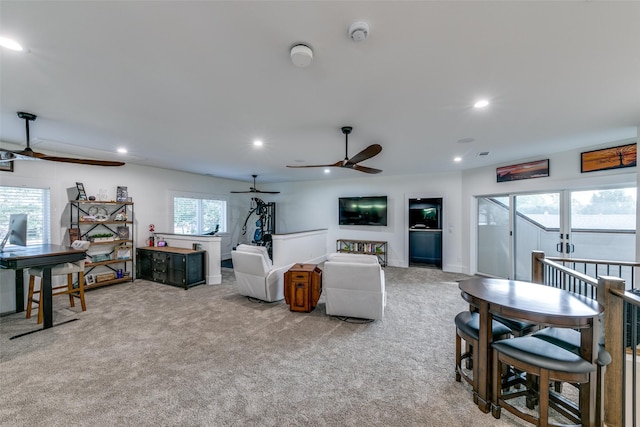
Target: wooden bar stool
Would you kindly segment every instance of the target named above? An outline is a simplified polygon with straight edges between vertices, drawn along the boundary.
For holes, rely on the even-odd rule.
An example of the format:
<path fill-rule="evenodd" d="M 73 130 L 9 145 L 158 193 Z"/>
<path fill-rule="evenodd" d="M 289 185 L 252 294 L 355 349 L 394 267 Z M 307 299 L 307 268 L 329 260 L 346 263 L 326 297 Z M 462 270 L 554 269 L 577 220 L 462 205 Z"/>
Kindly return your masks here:
<path fill-rule="evenodd" d="M 580 332 L 569 328 L 564 328 L 548 327 L 540 330 L 532 335 L 533 337 L 544 340 L 567 350 L 575 354 L 579 354 L 580 348 Z M 596 362 L 596 379 L 597 383 L 596 390 L 596 427 L 604 426 L 604 413 L 603 409 L 604 405 L 603 400 L 604 377 L 606 369 L 606 366 L 610 364 L 612 359 L 610 353 L 601 345 L 598 346 L 598 356 Z M 562 383 L 555 383 L 556 391 L 560 392 Z"/>
<path fill-rule="evenodd" d="M 532 424 L 545 427 L 559 425 L 549 423 L 549 410 L 551 406 L 576 426 L 582 424 L 579 406 L 569 400 L 555 394 L 550 399 L 550 394 L 555 393 L 548 388 L 551 381 L 558 381 L 585 384 L 591 382 L 596 367 L 578 355 L 542 339 L 527 336 L 498 341 L 492 344 L 493 351 L 492 372 L 492 391 L 493 417 L 500 418 L 502 407 L 520 418 Z M 505 366 L 538 377 L 538 381 L 527 381 L 528 385 L 535 385 L 522 390 L 503 394 L 502 372 L 506 371 Z M 538 417 L 522 410 L 508 402 L 513 398 L 534 394 L 538 403 Z"/>
<path fill-rule="evenodd" d="M 81 303 L 82 311 L 86 311 L 86 307 L 84 295 L 84 260 L 76 263 L 65 263 L 54 266 L 51 270 L 51 276 L 67 275 L 67 285 L 52 287 L 52 296 L 61 295 L 68 295 L 71 308 L 75 306 L 74 297 L 79 298 Z M 42 323 L 43 313 L 42 304 L 40 304 L 40 297 L 35 297 L 41 293 L 40 289 L 35 290 L 35 277 L 42 279 L 43 268 L 35 267 L 29 268 L 29 284 L 26 313 L 26 319 L 31 318 L 32 304 L 38 304 L 38 315 L 37 324 Z M 78 287 L 74 289 L 73 282 L 73 277 L 74 273 L 78 273 Z"/>
<path fill-rule="evenodd" d="M 463 379 L 472 386 L 474 402 L 477 403 L 477 396 L 478 384 L 477 384 L 478 355 L 474 348 L 478 349 L 479 329 L 479 314 L 475 312 L 464 311 L 460 313 L 455 317 L 456 331 L 456 381 L 459 382 Z M 493 321 L 492 326 L 492 334 L 494 340 L 506 338 L 511 334 L 511 330 L 503 324 Z M 462 362 L 467 359 L 467 365 L 472 371 L 471 377 L 462 369 Z M 464 340 L 466 348 L 464 354 L 462 351 L 462 340 Z"/>

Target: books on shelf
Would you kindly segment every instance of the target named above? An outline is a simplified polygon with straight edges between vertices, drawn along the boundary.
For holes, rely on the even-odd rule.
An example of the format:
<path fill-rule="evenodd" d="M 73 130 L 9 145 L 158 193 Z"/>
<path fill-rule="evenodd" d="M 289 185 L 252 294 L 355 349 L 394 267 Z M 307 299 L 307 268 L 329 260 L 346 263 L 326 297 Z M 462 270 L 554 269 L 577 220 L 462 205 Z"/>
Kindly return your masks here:
<path fill-rule="evenodd" d="M 343 242 L 343 245 L 340 249 L 353 252 L 358 252 L 375 254 L 383 251 L 379 244 L 371 242 L 352 242 L 354 243 Z"/>
<path fill-rule="evenodd" d="M 338 239 L 337 242 L 337 251 L 345 253 L 358 253 L 378 256 L 377 257 L 383 267 L 387 265 L 387 242 L 383 241 L 370 241 L 360 240 Z"/>

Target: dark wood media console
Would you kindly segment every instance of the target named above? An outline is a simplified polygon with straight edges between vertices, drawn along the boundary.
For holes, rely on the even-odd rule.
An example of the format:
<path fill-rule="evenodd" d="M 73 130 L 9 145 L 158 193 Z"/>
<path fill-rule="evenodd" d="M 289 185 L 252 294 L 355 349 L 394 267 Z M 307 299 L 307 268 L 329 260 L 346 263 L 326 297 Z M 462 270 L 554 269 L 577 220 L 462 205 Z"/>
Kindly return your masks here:
<path fill-rule="evenodd" d="M 149 280 L 169 285 L 181 287 L 185 289 L 199 284 L 206 283 L 205 264 L 205 257 L 206 251 L 172 247 L 150 247 L 146 248 L 137 248 L 136 252 L 137 266 L 137 273 L 136 278 Z"/>

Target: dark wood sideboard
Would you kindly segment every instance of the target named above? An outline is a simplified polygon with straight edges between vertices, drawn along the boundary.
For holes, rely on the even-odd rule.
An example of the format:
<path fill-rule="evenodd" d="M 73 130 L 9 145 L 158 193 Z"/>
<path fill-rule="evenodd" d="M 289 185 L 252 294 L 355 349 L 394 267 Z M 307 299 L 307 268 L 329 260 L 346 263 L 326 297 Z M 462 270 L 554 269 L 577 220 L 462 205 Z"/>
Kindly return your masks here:
<path fill-rule="evenodd" d="M 137 273 L 136 278 L 149 280 L 169 285 L 181 287 L 185 289 L 200 284 L 206 283 L 205 264 L 206 251 L 172 247 L 142 247 L 136 249 Z"/>

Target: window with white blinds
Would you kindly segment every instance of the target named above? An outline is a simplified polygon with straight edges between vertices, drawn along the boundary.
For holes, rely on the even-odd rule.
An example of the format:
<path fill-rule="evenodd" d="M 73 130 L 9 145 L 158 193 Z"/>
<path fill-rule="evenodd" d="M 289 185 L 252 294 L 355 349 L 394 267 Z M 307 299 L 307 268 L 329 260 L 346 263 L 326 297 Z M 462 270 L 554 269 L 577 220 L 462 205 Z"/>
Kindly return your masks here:
<path fill-rule="evenodd" d="M 0 186 L 0 233 L 3 237 L 8 229 L 10 214 L 18 214 L 23 213 L 28 215 L 27 236 L 27 244 L 45 244 L 50 242 L 50 190 L 48 189 L 21 187 Z"/>
<path fill-rule="evenodd" d="M 187 197 L 173 197 L 173 214 L 173 232 L 179 234 L 204 234 L 216 231 L 223 233 L 226 232 L 227 202 L 223 200 L 203 198 Z"/>

